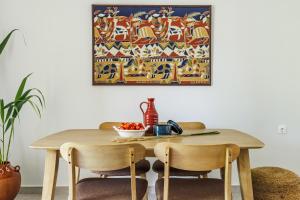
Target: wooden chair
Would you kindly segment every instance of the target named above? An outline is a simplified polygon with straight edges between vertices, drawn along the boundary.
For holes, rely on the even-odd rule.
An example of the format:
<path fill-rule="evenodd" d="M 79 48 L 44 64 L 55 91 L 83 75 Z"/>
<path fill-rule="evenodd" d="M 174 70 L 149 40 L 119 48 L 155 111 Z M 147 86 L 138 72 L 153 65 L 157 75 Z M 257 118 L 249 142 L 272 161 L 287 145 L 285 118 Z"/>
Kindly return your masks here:
<path fill-rule="evenodd" d="M 148 160 L 144 159 L 136 163 L 136 175 L 141 177 L 146 178 L 146 174 L 150 169 L 150 163 Z M 130 169 L 128 166 L 127 168 L 121 169 L 119 170 L 105 171 L 94 172 L 100 174 L 101 177 L 114 176 L 129 176 L 130 174 Z M 121 125 L 121 122 L 104 122 L 99 125 L 99 129 L 102 130 L 113 130 L 112 126 L 117 126 L 117 127 Z"/>
<path fill-rule="evenodd" d="M 113 126 L 114 126 L 118 127 L 121 126 L 121 122 L 102 122 L 104 123 L 100 123 L 98 128 L 101 130 L 113 130 Z"/>
<path fill-rule="evenodd" d="M 231 181 L 231 163 L 238 157 L 240 150 L 238 146 L 233 144 L 215 145 L 186 145 L 174 143 L 160 143 L 155 146 L 154 150 L 156 157 L 164 163 L 164 178 L 158 179 L 155 186 L 157 198 L 159 200 L 185 199 L 194 200 L 202 199 L 227 200 L 232 200 Z M 218 169 L 224 167 L 225 171 L 225 179 L 213 179 L 209 178 L 201 179 L 171 178 L 169 177 L 170 173 L 170 167 L 186 170 L 197 171 L 204 171 Z"/>
<path fill-rule="evenodd" d="M 148 184 L 146 179 L 136 179 L 135 168 L 135 164 L 144 158 L 145 154 L 145 149 L 142 145 L 138 144 L 107 145 L 84 145 L 76 143 L 66 143 L 61 146 L 60 150 L 62 158 L 68 162 L 69 174 L 69 200 L 76 200 L 99 199 L 103 200 L 107 199 L 114 200 L 124 200 L 122 199 L 140 200 L 145 198 Z M 80 180 L 76 185 L 75 167 L 83 168 L 88 170 L 105 171 L 121 169 L 130 166 L 130 172 L 131 178 L 88 178 Z"/>
<path fill-rule="evenodd" d="M 183 129 L 205 129 L 206 127 L 204 123 L 200 122 L 178 122 L 178 125 Z"/>
<path fill-rule="evenodd" d="M 185 176 L 200 177 L 198 178 L 204 177 L 202 178 L 207 178 L 207 174 L 211 171 L 188 171 L 174 168 L 170 168 L 170 176 Z M 178 122 L 178 124 L 183 130 L 194 129 L 205 129 L 206 127 L 204 123 L 200 122 Z M 158 178 L 162 178 L 164 174 L 164 163 L 159 160 L 157 160 L 153 163 L 152 170 L 157 173 L 158 173 Z"/>

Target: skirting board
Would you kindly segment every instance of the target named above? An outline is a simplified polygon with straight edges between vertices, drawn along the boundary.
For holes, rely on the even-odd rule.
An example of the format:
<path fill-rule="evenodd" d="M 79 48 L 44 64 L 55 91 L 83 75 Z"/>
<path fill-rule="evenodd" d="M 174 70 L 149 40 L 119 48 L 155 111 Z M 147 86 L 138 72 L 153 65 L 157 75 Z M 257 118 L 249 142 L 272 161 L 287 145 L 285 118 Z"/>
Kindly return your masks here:
<path fill-rule="evenodd" d="M 21 187 L 20 192 L 18 193 L 23 194 L 42 194 L 42 187 L 32 187 L 24 186 L 26 187 Z M 68 187 L 66 186 L 59 186 L 58 188 L 57 186 L 55 191 L 58 193 L 68 193 Z"/>

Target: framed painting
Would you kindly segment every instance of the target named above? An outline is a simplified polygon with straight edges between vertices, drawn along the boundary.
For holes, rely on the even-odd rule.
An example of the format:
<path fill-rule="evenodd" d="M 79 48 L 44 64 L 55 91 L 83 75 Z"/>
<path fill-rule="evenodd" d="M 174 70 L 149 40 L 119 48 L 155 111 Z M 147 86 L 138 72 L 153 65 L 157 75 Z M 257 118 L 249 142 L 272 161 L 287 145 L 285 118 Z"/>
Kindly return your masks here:
<path fill-rule="evenodd" d="M 93 85 L 211 85 L 211 6 L 164 6 L 157 5 L 153 6 L 147 5 L 92 5 L 93 55 Z"/>

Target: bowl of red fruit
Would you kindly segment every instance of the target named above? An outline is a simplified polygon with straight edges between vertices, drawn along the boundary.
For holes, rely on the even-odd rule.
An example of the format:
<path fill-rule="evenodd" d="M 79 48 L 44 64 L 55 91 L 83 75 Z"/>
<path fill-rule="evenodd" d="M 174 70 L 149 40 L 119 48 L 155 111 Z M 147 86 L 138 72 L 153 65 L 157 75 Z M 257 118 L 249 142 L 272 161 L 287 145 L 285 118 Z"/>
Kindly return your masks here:
<path fill-rule="evenodd" d="M 142 137 L 149 128 L 149 126 L 146 126 L 146 127 L 141 123 L 131 123 L 127 122 L 125 123 L 121 123 L 121 126 L 119 127 L 113 126 L 113 127 L 118 133 L 121 137 Z"/>

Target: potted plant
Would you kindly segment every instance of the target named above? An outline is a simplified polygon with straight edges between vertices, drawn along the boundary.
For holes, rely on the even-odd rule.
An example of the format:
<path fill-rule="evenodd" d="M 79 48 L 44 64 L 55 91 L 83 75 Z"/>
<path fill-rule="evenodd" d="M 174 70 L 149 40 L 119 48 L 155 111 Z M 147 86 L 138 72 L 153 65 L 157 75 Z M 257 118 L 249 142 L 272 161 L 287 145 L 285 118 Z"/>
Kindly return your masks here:
<path fill-rule="evenodd" d="M 10 164 L 9 159 L 12 141 L 14 136 L 15 126 L 15 122 L 20 119 L 20 113 L 24 105 L 29 104 L 37 114 L 41 118 L 41 111 L 44 106 L 45 102 L 44 97 L 41 91 L 37 88 L 33 88 L 25 90 L 26 83 L 31 74 L 29 74 L 24 78 L 19 86 L 16 94 L 14 99 L 9 102 L 5 102 L 5 99 L 0 98 L 0 159 L 0 200 L 13 200 L 16 196 L 19 191 L 21 183 L 20 167 L 18 166 L 14 167 Z M 15 30 L 10 32 L 0 44 L 0 57 L 9 39 Z"/>

